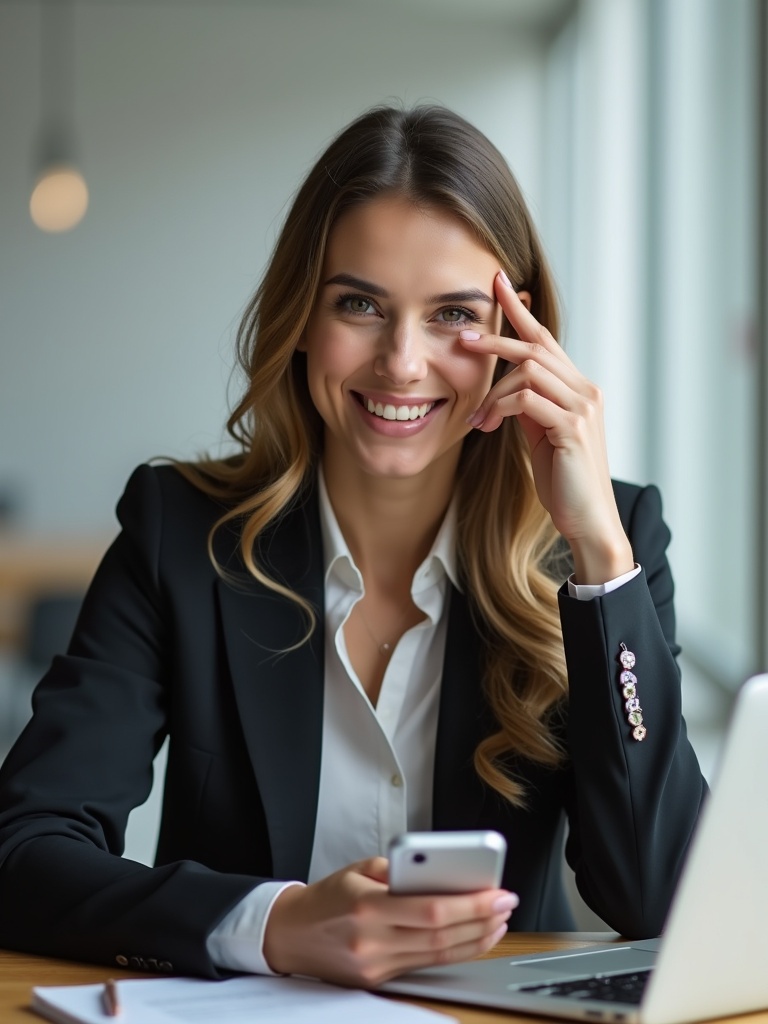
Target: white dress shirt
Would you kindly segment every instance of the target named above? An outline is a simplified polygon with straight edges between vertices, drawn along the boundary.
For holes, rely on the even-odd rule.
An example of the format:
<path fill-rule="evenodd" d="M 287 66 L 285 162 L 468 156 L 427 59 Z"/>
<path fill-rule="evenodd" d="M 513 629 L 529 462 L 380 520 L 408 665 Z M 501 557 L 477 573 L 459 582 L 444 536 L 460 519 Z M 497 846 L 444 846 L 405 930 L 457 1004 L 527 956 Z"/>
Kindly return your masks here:
<path fill-rule="evenodd" d="M 447 625 L 444 613 L 449 582 L 459 589 L 456 567 L 456 508 L 452 502 L 429 553 L 417 570 L 410 589 L 413 601 L 426 618 L 401 636 L 387 665 L 376 707 L 372 705 L 350 663 L 343 628 L 355 604 L 364 596 L 364 584 L 339 527 L 320 472 L 319 500 L 325 571 L 325 647 L 323 737 L 316 825 L 308 879 L 309 884 L 355 861 L 386 852 L 390 839 L 402 831 L 431 829 L 433 773 L 439 700 Z M 207 938 L 208 953 L 220 968 L 270 974 L 262 949 L 268 915 L 276 898 L 287 886 L 303 883 L 278 881 L 259 884 L 224 917 Z M 570 596 L 585 600 L 604 595 L 637 575 L 638 567 L 609 583 L 592 586 L 569 584 Z"/>

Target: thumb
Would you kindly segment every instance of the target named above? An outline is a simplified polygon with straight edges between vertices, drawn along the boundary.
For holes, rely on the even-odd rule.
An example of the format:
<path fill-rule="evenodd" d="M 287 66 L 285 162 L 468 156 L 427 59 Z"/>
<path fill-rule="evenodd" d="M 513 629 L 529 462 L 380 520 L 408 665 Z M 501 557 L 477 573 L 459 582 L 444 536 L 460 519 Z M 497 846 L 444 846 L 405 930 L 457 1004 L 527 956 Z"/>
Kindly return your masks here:
<path fill-rule="evenodd" d="M 387 858 L 381 856 L 377 856 L 358 862 L 354 867 L 359 873 L 373 880 L 387 885 L 389 864 Z"/>
<path fill-rule="evenodd" d="M 546 436 L 546 429 L 526 414 L 520 414 L 515 418 L 525 438 L 531 455 Z"/>

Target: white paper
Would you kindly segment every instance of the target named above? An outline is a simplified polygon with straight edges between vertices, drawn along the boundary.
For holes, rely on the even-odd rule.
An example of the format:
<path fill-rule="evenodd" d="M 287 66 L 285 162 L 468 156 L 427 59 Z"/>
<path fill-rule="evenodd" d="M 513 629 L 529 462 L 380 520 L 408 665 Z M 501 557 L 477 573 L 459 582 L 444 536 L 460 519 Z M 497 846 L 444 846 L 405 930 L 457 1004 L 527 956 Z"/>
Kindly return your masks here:
<path fill-rule="evenodd" d="M 38 1013 L 59 1024 L 106 1024 L 113 1020 L 118 1024 L 207 1024 L 219 1020 L 234 1024 L 361 1024 L 449 1024 L 454 1018 L 402 1002 L 395 1002 L 363 991 L 342 988 L 307 979 L 243 976 L 220 982 L 199 979 L 173 978 L 118 981 L 121 1014 L 115 1018 L 106 1016 L 102 1000 L 103 985 L 35 987 L 31 1007 Z"/>

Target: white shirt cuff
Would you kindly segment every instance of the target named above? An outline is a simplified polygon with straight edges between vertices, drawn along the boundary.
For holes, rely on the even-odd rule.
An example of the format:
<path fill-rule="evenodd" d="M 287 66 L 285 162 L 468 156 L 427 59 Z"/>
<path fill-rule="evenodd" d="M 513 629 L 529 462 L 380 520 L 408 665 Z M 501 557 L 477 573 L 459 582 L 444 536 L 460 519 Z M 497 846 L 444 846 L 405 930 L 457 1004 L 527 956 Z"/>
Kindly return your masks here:
<path fill-rule="evenodd" d="M 266 962 L 263 952 L 264 937 L 269 914 L 276 899 L 287 887 L 305 883 L 291 881 L 285 882 L 264 882 L 249 892 L 218 924 L 207 937 L 206 942 L 208 952 L 216 966 L 231 970 L 258 974 L 275 975 Z"/>
<path fill-rule="evenodd" d="M 634 569 L 614 579 L 601 584 L 589 585 L 573 583 L 573 574 L 568 580 L 568 590 L 570 596 L 579 600 L 589 600 L 597 597 L 601 597 L 617 589 L 632 579 L 640 573 L 642 567 L 636 563 Z"/>

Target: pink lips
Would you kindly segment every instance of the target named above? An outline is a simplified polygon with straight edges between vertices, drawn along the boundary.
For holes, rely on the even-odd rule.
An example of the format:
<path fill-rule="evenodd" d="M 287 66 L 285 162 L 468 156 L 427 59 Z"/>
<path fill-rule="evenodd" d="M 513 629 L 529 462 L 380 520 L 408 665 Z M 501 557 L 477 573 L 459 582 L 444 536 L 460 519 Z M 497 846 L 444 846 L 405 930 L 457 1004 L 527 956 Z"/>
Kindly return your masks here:
<path fill-rule="evenodd" d="M 408 437 L 419 432 L 429 424 L 437 411 L 444 403 L 444 399 L 411 400 L 404 402 L 402 398 L 394 400 L 390 395 L 386 399 L 353 392 L 355 403 L 365 423 L 374 431 L 384 436 L 395 437 Z M 409 408 L 433 405 L 431 409 L 423 416 L 412 419 L 387 418 L 367 410 L 368 400 L 383 408 L 390 404 L 396 409 L 405 407 Z"/>

